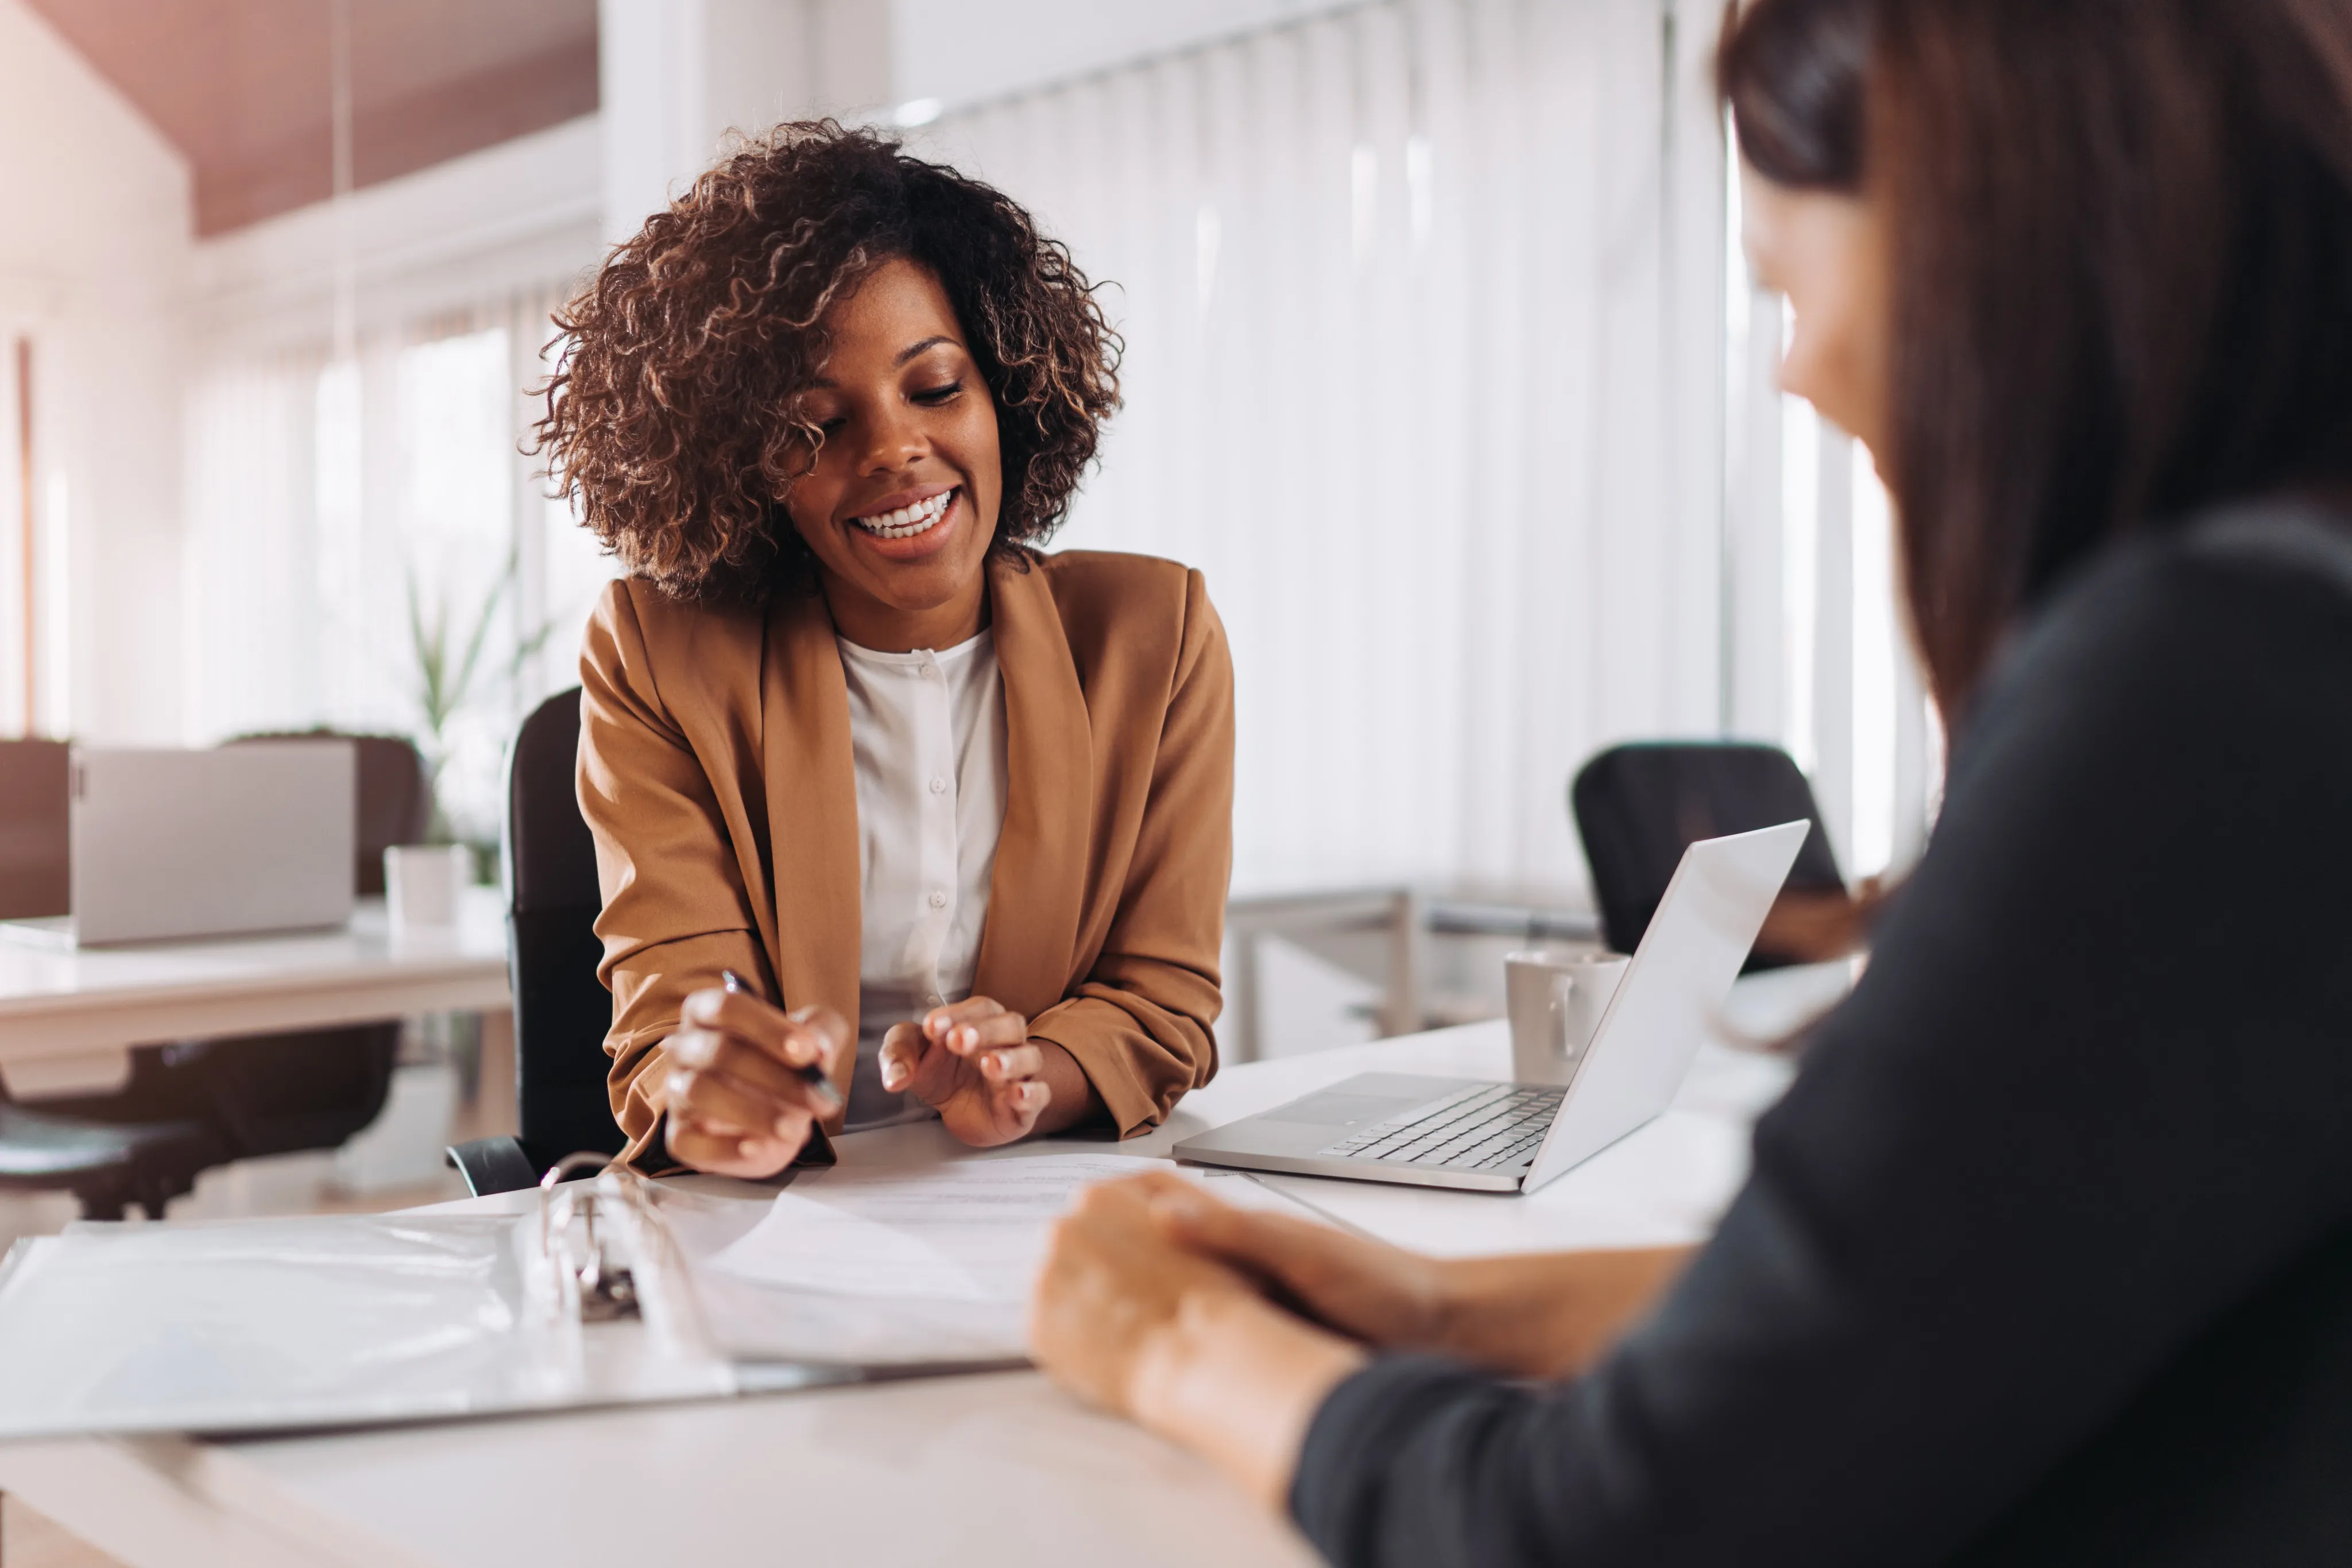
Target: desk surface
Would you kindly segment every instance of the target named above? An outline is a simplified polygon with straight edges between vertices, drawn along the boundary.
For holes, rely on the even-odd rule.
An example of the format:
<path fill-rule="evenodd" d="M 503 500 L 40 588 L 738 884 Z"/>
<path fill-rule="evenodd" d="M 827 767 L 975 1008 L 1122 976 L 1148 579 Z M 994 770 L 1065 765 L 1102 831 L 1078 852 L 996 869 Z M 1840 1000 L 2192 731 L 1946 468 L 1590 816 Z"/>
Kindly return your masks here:
<path fill-rule="evenodd" d="M 327 932 L 68 951 L 0 937 L 0 1068 L 11 1091 L 27 1096 L 99 1087 L 120 1081 L 128 1047 L 179 1039 L 333 1026 L 425 1011 L 506 1008 L 509 1001 L 502 901 L 495 889 L 469 889 L 455 928 L 394 936 L 381 900 L 363 900 L 349 928 Z"/>
<path fill-rule="evenodd" d="M 152 1565 L 333 1563 L 474 1568 L 759 1561 L 1015 1563 L 1306 1565 L 1316 1560 L 1297 1538 L 1189 1457 L 1132 1427 L 1082 1409 L 1029 1373 L 820 1391 L 711 1404 L 237 1443 L 89 1441 L 0 1447 L 0 1486 L 136 1568 Z M 1745 1175 L 1747 1125 L 1787 1084 L 1787 1064 L 1710 1044 L 1667 1114 L 1532 1197 L 1513 1198 L 1284 1176 L 1282 1188 L 1348 1223 L 1426 1250 L 1456 1253 L 1667 1242 L 1703 1236 Z M 1501 1075 L 1509 1068 L 1507 1030 L 1488 1023 L 1233 1069 L 1184 1102 L 1169 1127 L 1120 1147 L 1149 1158 L 1175 1140 L 1363 1070 Z M 1745 1033 L 1777 1031 L 1836 994 L 1837 976 L 1786 970 L 1742 983 L 1732 1022 Z M 883 1159 L 944 1134 L 927 1124 L 843 1139 L 845 1163 Z M 473 1205 L 521 1207 L 528 1194 Z"/>

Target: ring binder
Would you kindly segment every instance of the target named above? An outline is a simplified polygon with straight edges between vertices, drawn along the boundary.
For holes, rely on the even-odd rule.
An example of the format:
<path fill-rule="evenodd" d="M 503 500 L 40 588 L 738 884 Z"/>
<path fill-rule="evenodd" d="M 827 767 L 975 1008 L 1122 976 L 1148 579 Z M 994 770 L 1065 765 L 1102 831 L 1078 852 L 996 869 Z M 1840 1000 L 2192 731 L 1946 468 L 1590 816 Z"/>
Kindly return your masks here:
<path fill-rule="evenodd" d="M 1027 1362 L 1020 1285 L 945 1299 L 908 1289 L 902 1270 L 856 1261 L 895 1204 L 947 1228 L 982 1274 L 1016 1275 L 1051 1212 L 1085 1183 L 1130 1172 L 1139 1162 L 1120 1156 L 1065 1154 L 912 1168 L 877 1167 L 813 1176 L 790 1209 L 835 1212 L 847 1227 L 752 1236 L 776 1218 L 780 1198 L 665 1188 L 599 1155 L 572 1155 L 546 1176 L 532 1207 L 142 1225 L 88 1223 L 19 1243 L 0 1264 L 0 1440 L 96 1433 L 290 1431 L 731 1396 L 862 1381 L 1019 1367 Z M 772 1281 L 742 1269 L 745 1244 L 785 1269 Z M 940 1239 L 908 1234 L 888 1244 L 899 1260 Z M 847 1292 L 802 1275 L 848 1266 Z M 1007 1180 L 1028 1190 L 1009 1224 L 1002 1200 Z M 878 1202 L 885 1218 L 859 1218 L 857 1210 Z"/>
<path fill-rule="evenodd" d="M 566 1156 L 547 1171 L 540 1185 L 540 1260 L 544 1266 L 571 1275 L 571 1285 L 557 1291 L 557 1299 L 567 1302 L 582 1322 L 608 1322 L 642 1316 L 632 1269 L 610 1260 L 596 1225 L 598 1191 L 594 1186 L 583 1193 L 567 1182 L 572 1173 L 591 1166 L 605 1167 L 609 1163 L 605 1155 L 583 1151 Z M 575 1215 L 584 1234 L 583 1251 L 575 1260 L 570 1246 L 570 1233 Z"/>

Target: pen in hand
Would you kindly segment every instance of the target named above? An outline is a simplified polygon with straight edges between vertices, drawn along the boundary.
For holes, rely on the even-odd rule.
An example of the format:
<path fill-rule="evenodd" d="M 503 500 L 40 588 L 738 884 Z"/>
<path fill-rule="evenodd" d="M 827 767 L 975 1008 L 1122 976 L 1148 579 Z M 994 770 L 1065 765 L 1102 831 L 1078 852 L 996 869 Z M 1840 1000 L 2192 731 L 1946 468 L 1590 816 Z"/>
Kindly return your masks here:
<path fill-rule="evenodd" d="M 844 1103 L 841 1094 L 829 1080 L 820 1065 L 810 1063 L 792 1069 L 813 1092 L 825 1111 L 839 1110 Z M 726 992 L 751 995 L 750 988 L 732 969 L 722 969 L 720 977 Z"/>

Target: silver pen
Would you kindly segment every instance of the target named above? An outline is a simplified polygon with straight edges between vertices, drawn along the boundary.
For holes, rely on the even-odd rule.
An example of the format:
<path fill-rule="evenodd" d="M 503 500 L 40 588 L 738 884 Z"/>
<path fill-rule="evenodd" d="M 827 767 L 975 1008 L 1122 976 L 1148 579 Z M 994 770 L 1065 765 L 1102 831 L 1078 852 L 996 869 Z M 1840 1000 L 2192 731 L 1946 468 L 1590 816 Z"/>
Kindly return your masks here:
<path fill-rule="evenodd" d="M 815 1094 L 825 1111 L 839 1110 L 845 1102 L 820 1066 L 812 1063 L 791 1068 Z M 752 995 L 750 988 L 733 970 L 721 969 L 722 987 L 730 993 Z"/>

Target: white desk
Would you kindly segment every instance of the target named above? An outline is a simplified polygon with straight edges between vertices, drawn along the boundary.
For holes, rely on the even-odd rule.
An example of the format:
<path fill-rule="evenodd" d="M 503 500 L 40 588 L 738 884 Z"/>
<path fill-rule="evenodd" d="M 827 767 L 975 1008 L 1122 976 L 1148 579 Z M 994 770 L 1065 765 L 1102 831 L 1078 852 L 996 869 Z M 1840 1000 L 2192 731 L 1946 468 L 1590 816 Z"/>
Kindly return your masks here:
<path fill-rule="evenodd" d="M 177 1438 L 0 1446 L 0 1487 L 135 1568 L 360 1563 L 378 1568 L 635 1567 L 643 1563 L 1092 1564 L 1304 1568 L 1316 1559 L 1297 1537 L 1193 1459 L 1133 1427 L 1086 1411 L 1030 1373 L 812 1392 L 730 1402 L 299 1438 L 204 1444 Z M 1277 1178 L 1327 1210 L 1396 1240 L 1447 1252 L 1674 1241 L 1703 1234 L 1744 1176 L 1746 1125 L 1786 1084 L 1785 1064 L 1710 1046 L 1668 1114 L 1530 1198 L 1455 1194 L 1303 1178 Z M 1490 1023 L 1238 1068 L 1187 1100 L 1168 1129 L 1122 1146 L 1137 1155 L 1361 1070 L 1507 1072 L 1507 1033 Z M 1821 973 L 1791 971 L 1747 983 L 1734 1017 L 1748 1029 L 1777 1029 L 1830 983 Z M 876 1158 L 910 1139 L 945 1137 L 922 1125 L 843 1140 L 845 1163 Z M 528 1194 L 479 1201 L 520 1208 Z"/>
<path fill-rule="evenodd" d="M 458 925 L 445 932 L 394 937 L 381 900 L 363 901 L 349 929 L 334 932 L 65 951 L 0 937 L 0 1074 L 11 1093 L 24 1097 L 103 1091 L 123 1082 L 131 1046 L 186 1039 L 325 1027 L 447 1009 L 505 1010 L 509 1005 L 502 902 L 495 889 L 469 890 Z"/>

